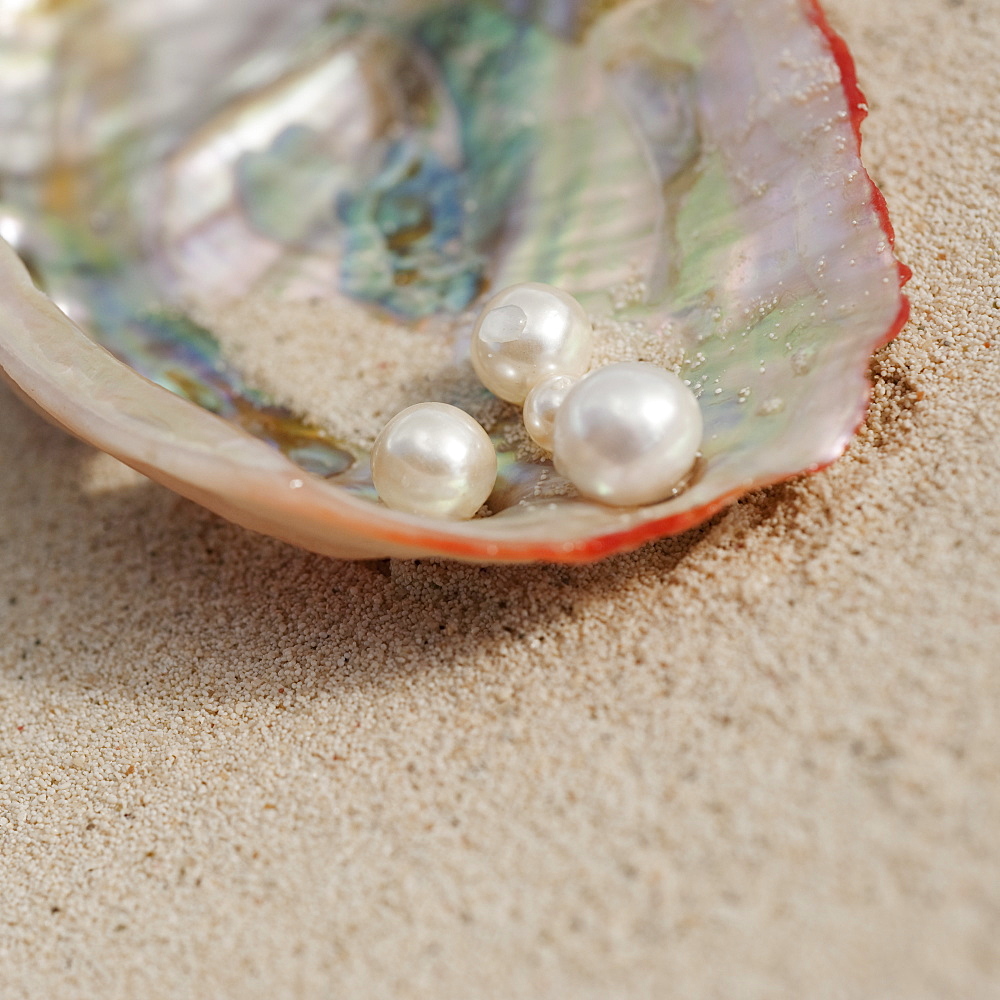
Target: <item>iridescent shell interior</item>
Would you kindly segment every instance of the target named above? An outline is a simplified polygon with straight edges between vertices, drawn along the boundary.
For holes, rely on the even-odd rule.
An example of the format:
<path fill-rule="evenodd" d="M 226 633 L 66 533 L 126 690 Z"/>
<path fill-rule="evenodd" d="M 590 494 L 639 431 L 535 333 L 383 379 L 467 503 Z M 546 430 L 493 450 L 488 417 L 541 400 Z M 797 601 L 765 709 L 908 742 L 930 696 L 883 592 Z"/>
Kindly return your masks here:
<path fill-rule="evenodd" d="M 589 559 L 694 525 L 749 489 L 821 467 L 842 452 L 866 410 L 870 353 L 901 327 L 906 309 L 883 203 L 859 159 L 860 100 L 846 51 L 812 0 L 380 0 L 219 0 L 169 4 L 138 0 L 76 0 L 56 5 L 24 3 L 0 23 L 0 198 L 0 232 L 18 252 L 0 255 L 0 366 L 23 393 L 57 422 L 156 479 L 240 523 L 320 552 L 348 557 L 437 554 L 477 560 Z M 654 360 L 679 370 L 699 396 L 707 428 L 701 460 L 677 496 L 649 508 L 620 510 L 582 501 L 523 440 L 517 411 L 488 397 L 467 367 L 467 342 L 477 304 L 493 290 L 521 281 L 547 281 L 575 294 L 593 316 L 608 358 Z M 460 404 L 485 422 L 497 446 L 501 473 L 486 515 L 465 523 L 431 521 L 389 511 L 374 496 L 367 463 L 370 434 L 341 419 L 319 419 L 295 394 L 268 386 L 266 351 L 227 351 L 233 324 L 290 329 L 307 315 L 326 318 L 323 370 L 333 393 L 388 415 L 422 396 Z M 422 380 L 380 389 L 346 361 L 348 328 L 364 341 L 366 322 L 386 337 L 381 349 L 440 365 Z"/>

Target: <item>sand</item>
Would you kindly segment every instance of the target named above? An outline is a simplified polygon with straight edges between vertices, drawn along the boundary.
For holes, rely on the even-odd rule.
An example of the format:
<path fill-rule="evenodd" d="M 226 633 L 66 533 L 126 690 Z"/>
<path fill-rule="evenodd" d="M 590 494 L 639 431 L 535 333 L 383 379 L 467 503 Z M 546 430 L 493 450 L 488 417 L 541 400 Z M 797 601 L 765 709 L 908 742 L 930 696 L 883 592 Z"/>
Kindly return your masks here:
<path fill-rule="evenodd" d="M 999 3 L 995 0 L 829 0 L 830 15 L 852 44 L 873 112 L 866 129 L 868 162 L 891 204 L 902 257 L 914 268 L 912 324 L 874 360 L 874 409 L 847 456 L 827 472 L 754 495 L 701 529 L 590 568 L 481 568 L 430 562 L 357 564 L 322 559 L 234 528 L 54 430 L 0 390 L 0 996 L 5 1000 L 207 998 L 735 998 L 739 1000 L 990 1000 L 1000 994 L 1000 218 Z"/>
<path fill-rule="evenodd" d="M 469 312 L 450 323 L 417 328 L 380 316 L 339 294 L 320 299 L 284 301 L 278 310 L 267 292 L 220 306 L 193 302 L 189 309 L 198 322 L 215 334 L 226 362 L 244 382 L 336 438 L 369 449 L 389 418 L 407 406 L 424 401 L 446 402 L 466 410 L 491 433 L 502 430 L 506 442 L 524 459 L 540 461 L 548 457 L 529 438 L 520 419 L 520 409 L 486 392 L 472 369 L 467 346 L 477 313 Z M 685 354 L 680 334 L 661 326 L 655 329 L 611 315 L 591 315 L 593 326 L 593 368 L 619 361 L 647 361 L 679 373 Z M 336 366 L 330 363 L 332 337 L 336 337 Z"/>

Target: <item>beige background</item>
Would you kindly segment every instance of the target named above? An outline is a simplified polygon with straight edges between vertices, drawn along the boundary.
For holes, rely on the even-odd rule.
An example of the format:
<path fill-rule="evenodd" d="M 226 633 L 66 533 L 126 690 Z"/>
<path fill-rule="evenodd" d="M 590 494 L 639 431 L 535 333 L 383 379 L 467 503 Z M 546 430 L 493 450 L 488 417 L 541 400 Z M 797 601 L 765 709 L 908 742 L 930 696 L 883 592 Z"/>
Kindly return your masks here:
<path fill-rule="evenodd" d="M 442 564 L 352 564 L 325 560 L 235 529 L 53 430 L 0 390 L 0 989 L 7 998 L 733 998 L 983 1000 L 1000 996 L 1000 269 L 1000 4 L 995 0 L 829 0 L 831 17 L 853 46 L 873 111 L 866 129 L 868 162 L 891 203 L 902 257 L 914 267 L 912 325 L 874 361 L 875 408 L 848 456 L 828 472 L 751 497 L 703 529 L 592 568 L 483 569 Z"/>

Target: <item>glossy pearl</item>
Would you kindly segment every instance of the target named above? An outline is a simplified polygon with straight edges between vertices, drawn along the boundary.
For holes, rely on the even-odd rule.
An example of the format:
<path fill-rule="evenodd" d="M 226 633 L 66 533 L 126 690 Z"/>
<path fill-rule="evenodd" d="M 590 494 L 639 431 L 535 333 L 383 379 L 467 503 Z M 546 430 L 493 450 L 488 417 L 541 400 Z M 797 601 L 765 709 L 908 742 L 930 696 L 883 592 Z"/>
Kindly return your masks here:
<path fill-rule="evenodd" d="M 390 508 L 409 513 L 442 518 L 464 519 L 472 517 L 484 503 L 494 487 L 497 474 L 497 454 L 484 428 L 465 412 L 449 404 L 430 402 L 411 406 L 394 416 L 381 431 L 371 453 L 372 478 L 380 498 Z"/>
<path fill-rule="evenodd" d="M 544 377 L 554 374 L 581 376 L 590 365 L 593 335 L 591 325 L 585 311 L 574 298 L 557 288 L 537 283 L 526 283 L 512 286 L 500 292 L 487 303 L 474 328 L 471 346 L 472 363 L 478 377 L 489 390 L 502 399 L 517 404 L 522 404 L 531 388 Z"/>
<path fill-rule="evenodd" d="M 538 382 L 530 391 L 523 405 L 523 421 L 528 434 L 537 445 L 548 452 L 552 452 L 555 417 L 567 394 L 577 380 L 567 375 L 551 375 Z"/>
<path fill-rule="evenodd" d="M 679 377 L 657 366 L 640 362 L 627 362 L 601 367 L 573 386 L 556 414 L 554 433 L 554 460 L 557 470 L 575 485 L 583 496 L 614 506 L 635 506 L 654 503 L 667 498 L 693 465 L 699 451 L 703 430 L 702 414 L 694 396 Z"/>

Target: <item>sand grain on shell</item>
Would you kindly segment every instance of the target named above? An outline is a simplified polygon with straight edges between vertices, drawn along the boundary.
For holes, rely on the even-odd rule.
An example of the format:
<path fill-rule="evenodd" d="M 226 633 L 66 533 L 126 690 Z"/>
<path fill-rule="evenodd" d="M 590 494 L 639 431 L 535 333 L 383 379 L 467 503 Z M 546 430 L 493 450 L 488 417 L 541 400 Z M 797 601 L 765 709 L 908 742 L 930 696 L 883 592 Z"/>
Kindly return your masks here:
<path fill-rule="evenodd" d="M 249 384 L 337 436 L 368 448 L 389 418 L 408 405 L 423 401 L 439 401 L 461 406 L 480 419 L 490 420 L 500 407 L 476 382 L 469 363 L 456 361 L 453 345 L 440 332 L 414 329 L 380 316 L 348 299 L 285 302 L 277 309 L 273 301 L 251 297 L 216 310 L 198 309 L 196 318 L 216 335 L 227 360 Z"/>
<path fill-rule="evenodd" d="M 213 309 L 204 303 L 192 306 L 193 317 L 217 337 L 225 358 L 247 384 L 339 438 L 368 450 L 389 418 L 407 406 L 424 401 L 446 402 L 464 409 L 492 433 L 502 426 L 506 441 L 523 457 L 541 460 L 545 456 L 529 439 L 520 422 L 519 409 L 491 396 L 478 381 L 459 341 L 470 333 L 475 315 L 459 317 L 447 328 L 425 324 L 406 325 L 345 298 L 277 303 L 265 296 L 251 297 Z M 621 360 L 648 360 L 676 370 L 684 356 L 679 340 L 665 330 L 650 330 L 640 323 L 621 321 L 612 316 L 595 316 L 594 367 Z"/>

